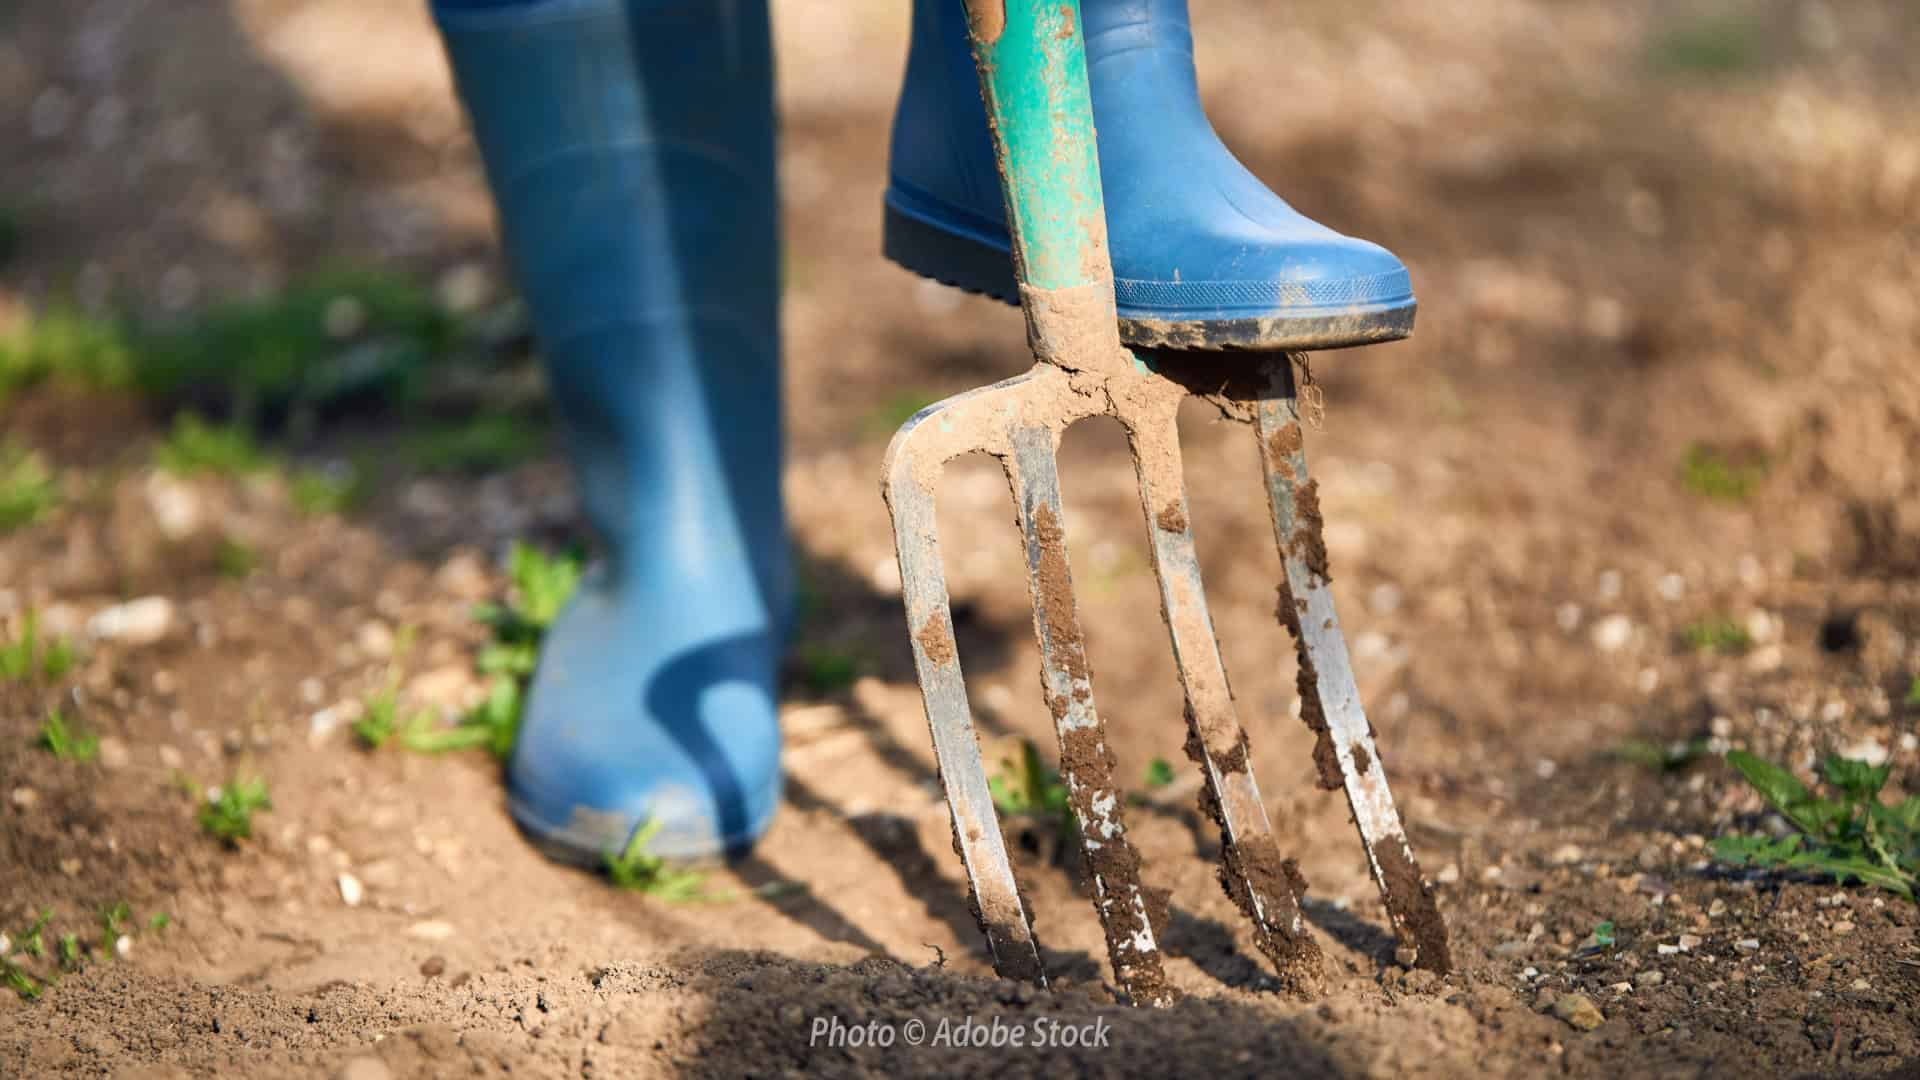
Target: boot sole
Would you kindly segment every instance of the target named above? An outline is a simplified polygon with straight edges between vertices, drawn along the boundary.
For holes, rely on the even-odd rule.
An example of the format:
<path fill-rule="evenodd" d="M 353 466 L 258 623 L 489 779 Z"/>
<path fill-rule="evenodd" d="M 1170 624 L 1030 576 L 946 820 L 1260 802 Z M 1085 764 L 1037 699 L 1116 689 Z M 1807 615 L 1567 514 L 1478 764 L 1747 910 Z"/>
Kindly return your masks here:
<path fill-rule="evenodd" d="M 1404 303 L 1348 306 L 1258 317 L 1210 319 L 1182 318 L 1121 308 L 1118 315 L 1121 340 L 1132 347 L 1183 350 L 1259 350 L 1318 351 L 1401 340 L 1412 334 L 1417 307 L 1411 297 Z M 1018 305 L 1008 251 L 990 242 L 949 230 L 898 208 L 890 200 L 885 206 L 882 249 L 885 257 L 919 276 L 1010 304 Z"/>

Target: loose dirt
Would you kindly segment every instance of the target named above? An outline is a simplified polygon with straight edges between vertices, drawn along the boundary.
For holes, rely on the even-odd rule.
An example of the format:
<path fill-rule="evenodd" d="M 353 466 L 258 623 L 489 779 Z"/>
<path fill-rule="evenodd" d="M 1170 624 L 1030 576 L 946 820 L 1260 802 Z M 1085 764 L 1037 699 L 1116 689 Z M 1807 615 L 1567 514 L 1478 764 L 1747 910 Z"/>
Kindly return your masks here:
<path fill-rule="evenodd" d="M 0 929 L 16 939 L 42 908 L 81 960 L 36 1002 L 0 996 L 0 1072 L 10 1076 L 818 1075 L 1889 1076 L 1920 1059 L 1920 914 L 1893 894 L 1729 869 L 1710 858 L 1713 837 L 1781 827 L 1717 754 L 1737 746 L 1808 771 L 1830 749 L 1891 764 L 1890 799 L 1920 790 L 1920 584 L 1920 367 L 1916 26 L 1895 0 L 1754 6 L 1736 31 L 1707 3 L 1370 5 L 1194 0 L 1197 47 L 1212 116 L 1241 159 L 1305 213 L 1402 256 L 1421 300 L 1411 341 L 1314 356 L 1331 419 L 1304 434 L 1358 685 L 1419 861 L 1451 933 L 1453 974 L 1405 969 L 1342 799 L 1316 789 L 1311 706 L 1269 604 L 1280 568 L 1245 427 L 1181 412 L 1188 523 L 1278 848 L 1256 856 L 1276 880 L 1312 879 L 1303 912 L 1322 987 L 1294 994 L 1217 875 L 1223 851 L 1188 768 L 1163 789 L 1141 779 L 1188 738 L 1140 527 L 1171 500 L 1142 505 L 1121 432 L 1075 429 L 1061 448 L 1067 547 L 1134 848 L 1180 1002 L 1166 1011 L 1123 1007 L 1081 873 L 1012 844 L 1054 986 L 1042 992 L 996 979 L 968 903 L 918 695 L 878 472 L 893 409 L 1011 376 L 1031 365 L 1017 314 L 913 279 L 877 258 L 887 127 L 906 21 L 899 3 L 780 7 L 790 515 L 814 607 L 802 638 L 856 658 L 852 685 L 787 693 L 784 807 L 755 853 L 710 875 L 728 903 L 672 905 L 545 861 L 515 833 L 490 759 L 355 749 L 348 718 L 397 671 L 406 701 L 452 711 L 482 692 L 473 606 L 500 597 L 506 543 L 580 539 L 557 456 L 480 477 L 433 476 L 405 466 L 392 423 L 372 414 L 293 442 L 303 459 L 382 458 L 388 469 L 352 516 L 303 516 L 274 479 L 169 481 L 147 467 L 169 419 L 132 400 L 29 391 L 1 404 L 0 432 L 41 451 L 62 479 L 59 510 L 0 539 L 0 623 L 84 636 L 88 619 L 130 599 L 164 597 L 172 617 L 151 640 L 95 642 L 60 680 L 0 683 Z M 339 260 L 415 271 L 455 298 L 477 279 L 504 293 L 481 177 L 421 6 L 365 0 L 15 5 L 0 56 L 0 206 L 21 208 L 0 286 L 0 326 L 31 310 L 119 301 L 168 319 Z M 1023 555 L 996 470 L 980 484 L 956 466 L 940 494 L 955 630 L 927 651 L 965 658 L 980 731 L 1054 746 L 1040 694 Z M 1108 1024 L 1104 1048 L 851 1047 L 814 1026 L 971 1020 Z M 274 799 L 237 851 L 201 834 L 182 784 L 260 774 Z M 94 763 L 57 762 L 34 742 L 51 707 L 103 740 Z M 100 911 L 124 898 L 135 911 L 125 957 L 101 942 Z M 1765 464 L 1739 498 L 1699 463 Z M 1695 648 L 1688 632 L 1728 621 L 1745 645 Z M 223 537 L 260 553 L 251 574 L 221 571 Z M 1558 1018 L 1554 1003 L 1579 994 L 1598 1014 L 1590 1031 Z"/>

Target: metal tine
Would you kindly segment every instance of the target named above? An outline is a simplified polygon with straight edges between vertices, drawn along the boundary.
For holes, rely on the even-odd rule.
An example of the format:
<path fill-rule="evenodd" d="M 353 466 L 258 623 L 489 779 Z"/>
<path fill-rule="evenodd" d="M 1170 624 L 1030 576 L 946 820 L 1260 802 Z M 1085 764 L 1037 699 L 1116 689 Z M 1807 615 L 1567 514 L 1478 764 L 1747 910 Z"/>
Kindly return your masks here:
<path fill-rule="evenodd" d="M 1257 404 L 1257 429 L 1274 530 L 1285 568 L 1278 615 L 1295 637 L 1300 671 L 1298 682 L 1303 717 L 1319 736 L 1314 753 L 1322 788 L 1344 790 L 1399 944 L 1401 962 L 1444 973 L 1452 966 L 1445 927 L 1406 838 L 1360 698 L 1332 598 L 1316 481 L 1309 476 L 1297 404 L 1292 355 L 1276 353 L 1268 368 L 1269 390 Z"/>
<path fill-rule="evenodd" d="M 977 742 L 955 642 L 950 603 L 937 536 L 934 493 L 944 463 L 972 450 L 1005 455 L 1004 432 L 1023 407 L 1023 391 L 1048 372 L 1037 371 L 962 394 L 925 409 L 898 432 L 887 452 L 882 492 L 891 511 L 912 649 L 940 773 L 950 807 L 955 846 L 967 873 L 973 910 L 987 938 L 996 971 L 1006 977 L 1047 985 L 1031 923 L 1006 851 Z"/>
<path fill-rule="evenodd" d="M 1271 961 L 1282 983 L 1295 990 L 1311 990 L 1320 982 L 1320 950 L 1305 925 L 1298 896 L 1306 887 L 1292 861 L 1283 859 L 1250 767 L 1247 742 L 1237 714 L 1205 598 L 1185 496 L 1177 426 L 1178 395 L 1156 395 L 1120 412 L 1132 448 L 1164 612 L 1185 697 L 1189 735 L 1186 752 L 1203 768 L 1207 785 L 1206 808 L 1222 828 L 1223 847 L 1220 879 L 1228 895 L 1255 924 L 1258 944 Z"/>
<path fill-rule="evenodd" d="M 1166 981 L 1157 937 L 1165 919 L 1165 896 L 1150 893 L 1140 881 L 1140 856 L 1125 834 L 1121 795 L 1114 781 L 1116 763 L 1094 705 L 1090 669 L 1078 617 L 1065 541 L 1064 511 L 1055 458 L 1057 435 L 1053 427 L 1037 422 L 1012 432 L 1013 454 L 1003 462 L 1014 497 L 1024 541 L 1036 633 L 1040 645 L 1043 687 L 1059 738 L 1061 770 L 1078 823 L 1083 854 L 1117 981 L 1134 1003 L 1167 1006 L 1178 997 Z"/>

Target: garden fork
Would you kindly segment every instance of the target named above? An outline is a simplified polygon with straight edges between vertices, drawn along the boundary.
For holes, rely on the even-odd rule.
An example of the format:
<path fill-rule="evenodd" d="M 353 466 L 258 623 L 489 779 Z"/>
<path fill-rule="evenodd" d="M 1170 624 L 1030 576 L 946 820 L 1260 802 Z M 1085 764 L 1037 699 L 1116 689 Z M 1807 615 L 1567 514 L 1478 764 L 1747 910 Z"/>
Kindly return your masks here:
<path fill-rule="evenodd" d="M 916 669 L 974 909 L 1000 974 L 1045 985 L 1041 957 L 992 804 L 960 668 L 935 525 L 935 487 L 947 461 L 981 451 L 1001 461 L 1010 485 L 1024 544 L 1045 696 L 1059 735 L 1061 767 L 1116 980 L 1135 1004 L 1171 1004 L 1158 943 L 1166 921 L 1165 894 L 1141 884 L 1139 856 L 1125 835 L 1114 759 L 1096 710 L 1070 576 L 1055 452 L 1065 429 L 1088 416 L 1113 416 L 1125 429 L 1135 466 L 1161 600 L 1186 701 L 1187 751 L 1204 772 L 1203 805 L 1222 830 L 1221 884 L 1255 926 L 1257 942 L 1286 986 L 1304 991 L 1318 984 L 1319 951 L 1301 916 L 1302 878 L 1277 845 L 1253 775 L 1203 591 L 1183 481 L 1175 415 L 1185 397 L 1199 395 L 1256 430 L 1274 528 L 1285 566 L 1278 615 L 1295 637 L 1302 715 L 1319 736 L 1314 755 L 1323 787 L 1344 789 L 1396 936 L 1400 962 L 1443 972 L 1449 965 L 1446 931 L 1406 840 L 1358 694 L 1330 592 L 1316 488 L 1303 454 L 1292 353 L 1193 354 L 1130 352 L 1120 342 L 1077 0 L 966 0 L 976 62 L 994 134 L 1027 333 L 1037 362 L 1028 373 L 936 403 L 906 422 L 888 448 L 883 488 L 892 516 Z"/>

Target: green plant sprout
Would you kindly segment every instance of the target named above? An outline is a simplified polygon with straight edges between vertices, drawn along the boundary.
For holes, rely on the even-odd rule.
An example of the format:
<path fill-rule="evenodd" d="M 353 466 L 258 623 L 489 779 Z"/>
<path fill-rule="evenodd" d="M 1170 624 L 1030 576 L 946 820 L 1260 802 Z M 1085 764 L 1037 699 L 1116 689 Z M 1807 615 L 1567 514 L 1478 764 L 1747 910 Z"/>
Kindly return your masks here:
<path fill-rule="evenodd" d="M 1145 782 L 1149 788 L 1157 789 L 1166 787 L 1173 783 L 1175 776 L 1173 766 L 1164 758 L 1156 757 L 1150 761 L 1146 769 Z"/>
<path fill-rule="evenodd" d="M 1731 654 L 1744 652 L 1753 645 L 1753 638 L 1746 628 L 1730 618 L 1718 617 L 1699 621 L 1688 625 L 1682 631 L 1682 636 L 1691 647 L 1698 651 Z"/>
<path fill-rule="evenodd" d="M 1643 737 L 1629 737 L 1621 740 L 1607 751 L 1609 756 L 1660 772 L 1679 771 L 1707 754 L 1709 743 L 1706 738 L 1700 737 L 1663 743 Z"/>
<path fill-rule="evenodd" d="M 1052 824 L 1059 842 L 1058 849 L 1065 850 L 1071 843 L 1077 829 L 1076 819 L 1068 799 L 1068 789 L 1057 772 L 1045 764 L 1036 745 L 1031 740 L 1021 739 L 1016 752 L 1001 761 L 1001 771 L 989 777 L 989 790 L 996 809 L 1004 815 L 1029 817 Z"/>
<path fill-rule="evenodd" d="M 10 441 L 0 441 L 0 534 L 32 524 L 59 501 L 59 491 L 53 475 L 39 455 Z"/>
<path fill-rule="evenodd" d="M 85 763 L 93 760 L 97 754 L 99 742 L 98 736 L 90 733 L 84 733 L 69 725 L 61 709 L 56 707 L 50 710 L 39 731 L 38 744 L 59 760 Z"/>
<path fill-rule="evenodd" d="M 74 667 L 78 654 L 71 642 L 64 638 L 58 637 L 42 642 L 38 630 L 38 615 L 30 609 L 24 616 L 19 637 L 0 644 L 0 680 L 19 681 L 37 677 L 56 680 L 66 675 Z"/>
<path fill-rule="evenodd" d="M 200 799 L 197 820 L 203 832 L 218 839 L 228 848 L 237 848 L 242 841 L 251 837 L 253 817 L 256 812 L 272 809 L 268 787 L 264 779 L 236 777 L 225 785 L 207 790 Z"/>
<path fill-rule="evenodd" d="M 1837 797 L 1819 798 L 1783 768 L 1742 750 L 1727 753 L 1727 761 L 1799 832 L 1777 839 L 1761 836 L 1725 835 L 1713 841 L 1713 855 L 1730 864 L 1780 870 L 1802 870 L 1825 874 L 1842 884 L 1855 881 L 1884 889 L 1911 900 L 1920 881 L 1920 794 L 1892 806 L 1881 803 L 1879 793 L 1890 777 L 1889 765 L 1874 766 L 1828 753 L 1821 765 L 1822 777 Z"/>
<path fill-rule="evenodd" d="M 308 517 L 342 513 L 358 505 L 365 495 L 365 485 L 360 470 L 350 464 L 336 467 L 303 468 L 293 471 L 289 481 L 289 494 L 296 508 Z"/>
<path fill-rule="evenodd" d="M 99 919 L 102 933 L 101 944 L 102 955 L 113 956 L 119 938 L 130 931 L 126 923 L 133 918 L 130 905 L 123 899 L 100 911 Z"/>
<path fill-rule="evenodd" d="M 619 888 L 640 892 L 668 902 L 681 902 L 726 899 L 725 895 L 709 894 L 705 888 L 705 874 L 699 870 L 679 869 L 669 866 L 664 857 L 649 854 L 646 849 L 662 826 L 657 820 L 649 818 L 634 831 L 623 849 L 617 852 L 608 851 L 603 857 L 604 866 L 612 883 Z"/>
<path fill-rule="evenodd" d="M 1768 468 L 1765 458 L 1738 460 L 1724 452 L 1706 445 L 1696 443 L 1688 448 L 1681 462 L 1680 472 L 1682 483 L 1688 490 L 1707 498 L 1733 502 L 1743 501 L 1751 496 L 1765 478 Z"/>
<path fill-rule="evenodd" d="M 195 413 L 184 412 L 177 415 L 170 433 L 154 450 L 155 463 L 166 471 L 182 475 L 205 474 L 229 477 L 244 475 L 267 467 L 271 462 L 246 429 L 238 425 L 218 425 L 208 423 Z"/>

